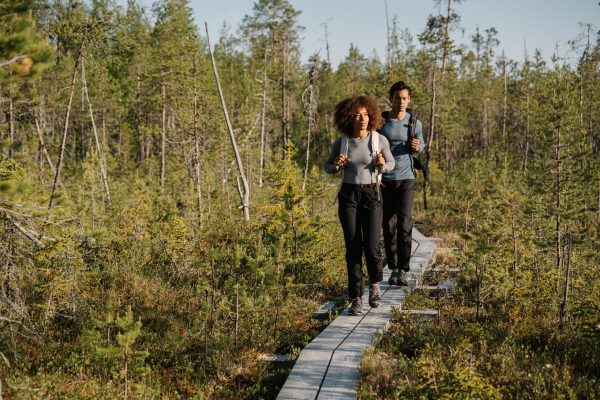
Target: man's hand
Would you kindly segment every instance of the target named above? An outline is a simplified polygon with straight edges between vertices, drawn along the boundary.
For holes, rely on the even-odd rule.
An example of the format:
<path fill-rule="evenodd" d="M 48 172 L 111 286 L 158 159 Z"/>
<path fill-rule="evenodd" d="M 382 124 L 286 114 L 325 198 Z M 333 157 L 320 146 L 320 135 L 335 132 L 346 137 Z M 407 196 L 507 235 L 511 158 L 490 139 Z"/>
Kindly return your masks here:
<path fill-rule="evenodd" d="M 411 150 L 414 152 L 418 152 L 419 150 L 420 143 L 418 139 L 414 138 L 411 141 Z"/>

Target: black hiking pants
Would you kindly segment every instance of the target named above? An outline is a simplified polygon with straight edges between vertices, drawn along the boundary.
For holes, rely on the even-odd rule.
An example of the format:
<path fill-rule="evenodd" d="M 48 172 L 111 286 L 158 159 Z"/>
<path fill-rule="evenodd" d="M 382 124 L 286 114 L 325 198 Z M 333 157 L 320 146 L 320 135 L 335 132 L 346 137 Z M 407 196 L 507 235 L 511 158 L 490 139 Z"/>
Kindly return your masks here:
<path fill-rule="evenodd" d="M 338 215 L 343 229 L 346 251 L 346 262 L 348 274 L 348 290 L 350 299 L 362 296 L 362 257 L 364 252 L 366 262 L 370 284 L 380 282 L 383 278 L 383 266 L 381 262 L 380 237 L 382 218 L 382 207 L 381 202 L 378 198 L 375 185 L 358 185 L 343 183 L 338 196 Z"/>
<path fill-rule="evenodd" d="M 414 179 L 404 179 L 406 180 L 384 181 L 382 189 L 383 209 L 383 228 L 385 249 L 388 267 L 391 269 L 399 269 L 403 271 L 408 271 L 411 254 L 413 221 L 412 216 L 413 203 L 416 191 L 416 183 Z"/>

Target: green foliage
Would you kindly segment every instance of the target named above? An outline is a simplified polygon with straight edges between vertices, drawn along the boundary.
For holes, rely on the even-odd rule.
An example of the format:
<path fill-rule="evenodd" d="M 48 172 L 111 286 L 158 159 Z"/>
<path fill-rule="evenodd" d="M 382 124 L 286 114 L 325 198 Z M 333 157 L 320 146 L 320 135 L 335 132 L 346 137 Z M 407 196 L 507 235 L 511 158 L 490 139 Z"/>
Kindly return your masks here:
<path fill-rule="evenodd" d="M 431 198 L 433 213 L 420 213 L 427 231 L 435 223 L 436 234 L 446 239 L 445 246 L 457 246 L 460 250 L 458 257 L 443 256 L 439 262 L 443 265 L 462 268 L 459 284 L 450 299 L 433 300 L 412 295 L 404 308 L 443 308 L 440 324 L 418 322 L 406 317 L 399 318 L 377 347 L 363 361 L 363 380 L 360 391 L 362 398 L 522 398 L 597 397 L 598 359 L 590 354 L 596 354 L 598 347 L 598 268 L 592 265 L 597 256 L 591 253 L 597 235 L 582 227 L 575 228 L 578 239 L 569 258 L 573 269 L 568 300 L 570 311 L 566 325 L 561 329 L 558 322 L 559 305 L 563 289 L 567 255 L 558 271 L 552 247 L 554 223 L 549 223 L 546 209 L 535 208 L 537 186 L 524 184 L 527 180 L 508 157 L 496 167 L 478 158 L 459 163 L 444 181 L 433 179 L 438 188 Z M 391 371 L 379 378 L 378 362 L 383 356 Z M 565 198 L 575 199 L 586 192 L 580 184 L 567 188 L 579 194 Z M 475 313 L 479 301 L 480 313 Z M 575 160 L 567 158 L 565 164 Z"/>
<path fill-rule="evenodd" d="M 14 161 L 9 159 L 1 158 L 0 161 L 0 191 L 5 192 L 9 191 L 16 184 L 22 181 L 25 171 L 19 164 Z"/>
<path fill-rule="evenodd" d="M 53 52 L 45 41 L 41 38 L 36 30 L 36 25 L 31 13 L 32 1 L 6 0 L 2 5 L 0 11 L 0 63 L 4 65 L 0 69 L 0 83 L 11 79 L 13 74 L 25 78 L 31 78 L 36 76 L 49 66 Z"/>
<path fill-rule="evenodd" d="M 117 379 L 122 382 L 124 386 L 143 381 L 144 377 L 149 374 L 150 368 L 145 361 L 149 354 L 148 351 L 134 350 L 134 344 L 140 335 L 142 325 L 140 320 L 135 320 L 130 306 L 123 315 L 113 314 L 109 305 L 109 312 L 103 321 L 96 320 L 92 329 L 84 331 L 81 336 L 85 357 L 84 363 L 89 369 L 105 379 Z"/>
<path fill-rule="evenodd" d="M 14 398 L 161 398 L 273 398 L 289 370 L 268 366 L 260 356 L 265 353 L 298 353 L 323 327 L 309 317 L 322 301 L 339 298 L 346 285 L 343 238 L 333 202 L 337 182 L 320 168 L 336 135 L 331 116 L 335 103 L 353 92 L 375 95 L 386 108 L 388 84 L 401 78 L 413 86 L 413 102 L 427 131 L 431 120 L 435 122 L 428 211 L 417 200 L 416 215 L 425 233 L 444 237 L 462 250 L 459 256 L 437 256 L 440 264 L 465 267 L 455 299 L 439 302 L 458 315 L 436 327 L 406 325 L 407 330 L 384 336 L 382 346 L 388 354 L 374 353 L 373 364 L 386 363 L 388 370 L 379 384 L 361 388 L 363 397 L 551 398 L 597 396 L 598 358 L 598 274 L 600 237 L 598 101 L 599 46 L 588 30 L 572 43 L 577 65 L 546 64 L 538 51 L 521 62 L 499 58 L 495 29 L 474 32 L 472 43 L 456 44 L 444 33 L 458 27 L 458 12 L 430 17 L 419 43 L 393 19 L 389 60 L 365 54 L 352 45 L 339 67 L 315 54 L 309 67 L 300 64 L 298 11 L 285 0 L 258 0 L 237 31 L 225 25 L 214 49 L 225 99 L 250 187 L 251 222 L 243 223 L 238 205 L 236 169 L 203 35 L 194 23 L 188 1 L 157 0 L 149 17 L 139 2 L 129 0 L 124 8 L 110 1 L 34 2 L 23 0 L 0 4 L 0 63 L 25 53 L 32 59 L 0 67 L 2 90 L 0 181 L 0 371 L 5 397 Z M 309 174 L 302 186 L 308 123 L 301 99 L 308 82 L 319 95 L 311 132 Z M 556 327 L 568 260 L 573 270 L 563 331 Z M 47 208 L 64 131 L 67 143 L 54 208 Z M 561 184 L 556 181 L 557 125 L 561 126 L 560 148 Z M 111 203 L 107 199 L 100 166 L 106 164 Z M 566 258 L 565 236 L 573 233 L 571 258 Z M 74 76 L 74 101 L 67 111 L 71 82 Z M 89 104 L 80 78 L 85 67 Z M 429 114 L 436 87 L 436 115 Z M 430 308 L 439 305 L 430 299 L 419 299 Z"/>

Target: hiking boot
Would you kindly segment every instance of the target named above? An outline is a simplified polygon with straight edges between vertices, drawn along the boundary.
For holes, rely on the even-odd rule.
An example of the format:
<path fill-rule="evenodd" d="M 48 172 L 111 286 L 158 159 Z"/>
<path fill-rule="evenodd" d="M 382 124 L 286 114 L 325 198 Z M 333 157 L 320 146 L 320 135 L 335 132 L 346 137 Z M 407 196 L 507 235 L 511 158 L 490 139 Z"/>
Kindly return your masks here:
<path fill-rule="evenodd" d="M 397 269 L 393 269 L 391 274 L 388 280 L 389 285 L 397 285 L 398 283 L 399 276 L 399 272 Z"/>
<path fill-rule="evenodd" d="M 380 285 L 377 281 L 377 283 L 371 284 L 369 287 L 369 304 L 372 308 L 376 308 L 379 307 L 381 300 Z"/>
<path fill-rule="evenodd" d="M 409 284 L 406 278 L 406 274 L 405 271 L 399 271 L 398 278 L 396 285 L 401 286 L 409 286 Z"/>
<path fill-rule="evenodd" d="M 348 313 L 350 315 L 358 315 L 362 313 L 363 304 L 362 303 L 362 299 L 361 297 L 357 297 L 353 299 L 352 298 L 352 303 Z"/>

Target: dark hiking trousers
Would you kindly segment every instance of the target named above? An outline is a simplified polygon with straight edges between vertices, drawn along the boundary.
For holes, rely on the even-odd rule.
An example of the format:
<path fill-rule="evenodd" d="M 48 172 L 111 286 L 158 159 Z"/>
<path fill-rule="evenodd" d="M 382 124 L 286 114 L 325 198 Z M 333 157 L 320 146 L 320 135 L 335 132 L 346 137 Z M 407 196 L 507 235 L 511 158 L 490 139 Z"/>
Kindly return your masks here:
<path fill-rule="evenodd" d="M 412 211 L 414 198 L 416 191 L 416 183 L 414 179 L 405 179 L 407 180 L 384 181 L 382 189 L 383 211 L 383 228 L 385 249 L 388 266 L 391 269 L 399 269 L 403 271 L 408 271 L 411 254 L 413 221 L 412 216 Z"/>
<path fill-rule="evenodd" d="M 346 260 L 348 275 L 348 292 L 351 299 L 362 296 L 362 257 L 364 252 L 366 262 L 370 284 L 380 282 L 383 278 L 383 266 L 380 259 L 380 238 L 382 215 L 382 207 L 374 185 L 359 185 L 343 183 L 338 196 L 338 215 L 343 229 L 346 251 Z"/>

